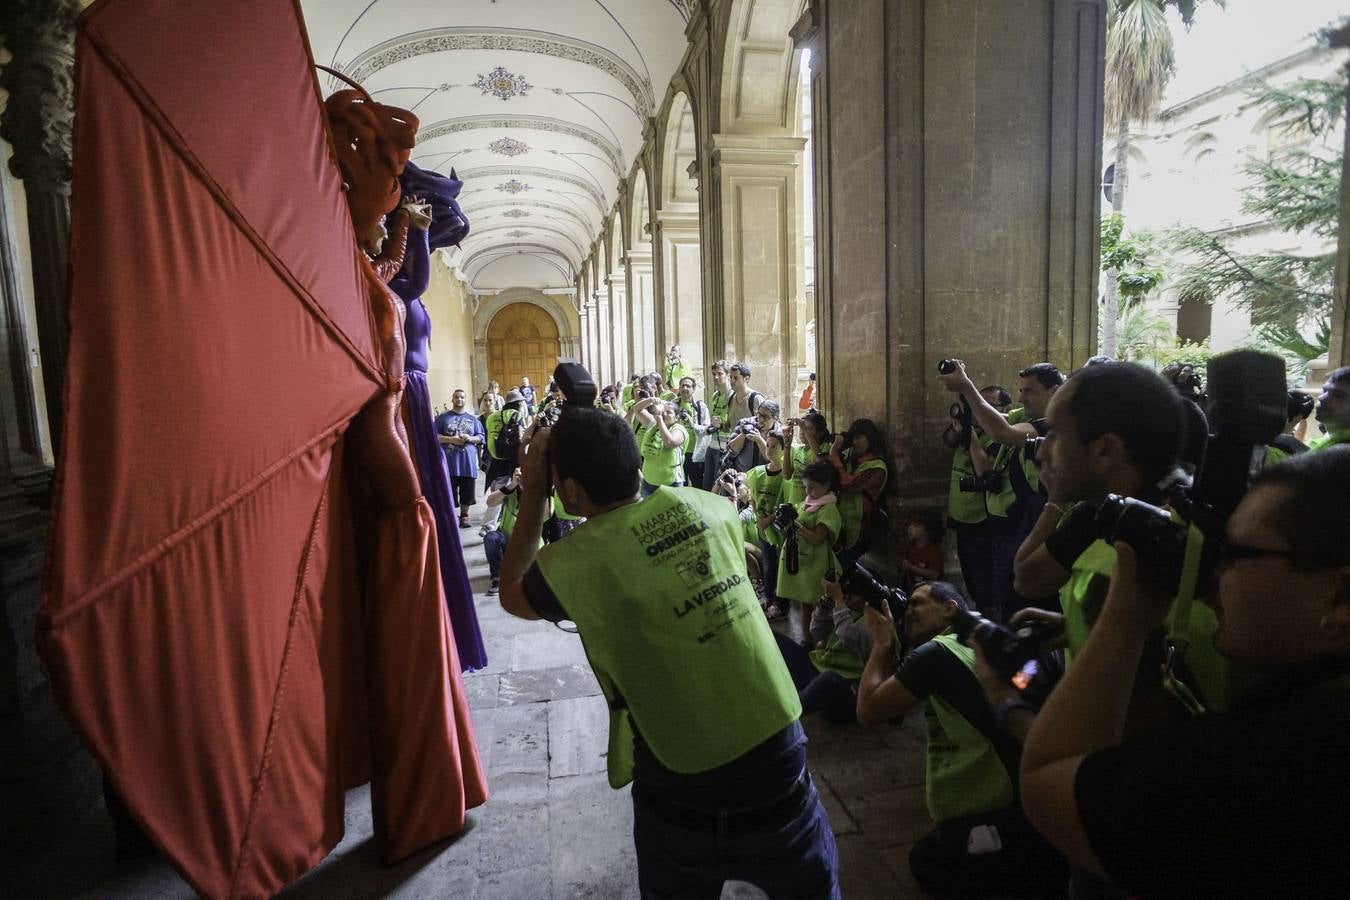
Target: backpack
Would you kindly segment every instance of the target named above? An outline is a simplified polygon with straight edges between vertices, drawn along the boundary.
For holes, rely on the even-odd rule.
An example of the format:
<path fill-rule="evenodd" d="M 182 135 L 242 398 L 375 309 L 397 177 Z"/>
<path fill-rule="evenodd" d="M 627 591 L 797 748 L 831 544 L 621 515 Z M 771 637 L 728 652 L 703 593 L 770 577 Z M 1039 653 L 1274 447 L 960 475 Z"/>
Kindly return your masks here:
<path fill-rule="evenodd" d="M 498 435 L 496 445 L 496 455 L 498 459 L 510 462 L 513 467 L 518 463 L 519 451 L 522 443 L 523 433 L 522 417 L 518 413 L 508 418 L 504 414 L 501 430 Z"/>

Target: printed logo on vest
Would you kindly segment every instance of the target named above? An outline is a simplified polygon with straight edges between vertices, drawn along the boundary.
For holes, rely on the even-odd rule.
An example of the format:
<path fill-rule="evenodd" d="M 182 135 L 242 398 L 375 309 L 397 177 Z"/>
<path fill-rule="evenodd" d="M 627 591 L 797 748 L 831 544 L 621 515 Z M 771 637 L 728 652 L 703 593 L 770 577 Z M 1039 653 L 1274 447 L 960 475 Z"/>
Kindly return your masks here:
<path fill-rule="evenodd" d="M 735 574 L 723 580 L 718 582 L 694 595 L 685 602 L 683 609 L 677 606 L 672 608 L 676 618 L 680 618 L 698 609 L 711 600 L 744 583 L 745 579 L 740 574 Z"/>

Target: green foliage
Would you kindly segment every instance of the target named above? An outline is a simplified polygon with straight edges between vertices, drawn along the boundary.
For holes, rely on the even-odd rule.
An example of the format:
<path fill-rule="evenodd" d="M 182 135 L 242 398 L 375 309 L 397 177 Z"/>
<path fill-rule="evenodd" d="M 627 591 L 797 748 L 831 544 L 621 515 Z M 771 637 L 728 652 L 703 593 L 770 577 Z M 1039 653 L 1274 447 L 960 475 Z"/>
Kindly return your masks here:
<path fill-rule="evenodd" d="M 1121 120 L 1144 121 L 1152 116 L 1175 69 L 1173 42 L 1166 18 L 1164 0 L 1112 0 L 1108 5 L 1105 69 L 1105 114 L 1107 122 L 1114 123 Z"/>
<path fill-rule="evenodd" d="M 1165 279 L 1165 273 L 1157 261 L 1159 253 L 1156 237 L 1150 232 L 1143 230 L 1124 235 L 1124 218 L 1118 214 L 1113 214 L 1102 219 L 1100 229 L 1100 267 L 1103 272 L 1116 272 L 1118 279 L 1118 294 L 1124 300 L 1135 300 L 1143 297 L 1155 289 Z"/>
<path fill-rule="evenodd" d="M 1117 319 L 1117 355 L 1119 359 L 1136 361 L 1151 357 L 1161 347 L 1170 349 L 1174 339 L 1170 322 L 1141 303 L 1122 304 Z"/>
<path fill-rule="evenodd" d="M 1193 228 L 1176 231 L 1167 237 L 1173 249 L 1193 260 L 1178 280 L 1181 300 L 1209 302 L 1217 296 L 1231 296 L 1239 307 L 1249 311 L 1260 340 L 1275 348 L 1284 348 L 1285 355 L 1304 362 L 1326 351 L 1335 286 L 1335 250 L 1313 255 L 1282 253 L 1243 254 L 1233 249 L 1224 238 Z M 1301 233 L 1324 239 L 1334 239 L 1339 230 L 1339 201 L 1343 151 L 1338 148 L 1320 153 L 1294 149 L 1265 160 L 1251 160 L 1245 168 L 1251 182 L 1243 190 L 1243 211 L 1269 219 L 1284 232 Z M 1259 86 L 1254 95 L 1274 121 L 1298 122 L 1314 139 L 1330 134 L 1340 122 L 1344 105 L 1344 81 L 1304 79 L 1284 87 Z"/>
<path fill-rule="evenodd" d="M 1208 361 L 1215 353 L 1210 346 L 1209 339 L 1199 342 L 1181 341 L 1174 346 L 1159 347 L 1148 355 L 1148 360 L 1158 372 L 1173 362 L 1189 363 L 1201 377 L 1202 381 L 1207 381 L 1207 369 Z"/>

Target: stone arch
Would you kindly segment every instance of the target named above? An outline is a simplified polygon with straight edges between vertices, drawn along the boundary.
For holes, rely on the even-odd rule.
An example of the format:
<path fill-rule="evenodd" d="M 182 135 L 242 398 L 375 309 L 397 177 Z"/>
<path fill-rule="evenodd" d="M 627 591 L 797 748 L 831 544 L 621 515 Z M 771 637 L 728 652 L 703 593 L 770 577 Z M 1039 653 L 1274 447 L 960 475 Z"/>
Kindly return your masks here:
<path fill-rule="evenodd" d="M 661 148 L 661 189 L 657 206 L 662 210 L 690 205 L 697 206 L 698 200 L 697 178 L 689 174 L 690 167 L 698 158 L 698 137 L 694 110 L 688 94 L 682 90 L 674 95 L 663 123 Z"/>
<path fill-rule="evenodd" d="M 475 308 L 473 319 L 475 396 L 483 391 L 489 383 L 488 366 L 488 333 L 492 320 L 507 307 L 519 303 L 531 304 L 540 308 L 551 318 L 557 330 L 560 357 L 579 359 L 580 353 L 578 326 L 574 318 L 563 305 L 561 298 L 532 288 L 517 287 L 501 291 L 491 296 L 482 297 Z"/>
<path fill-rule="evenodd" d="M 802 14 L 807 4 L 806 0 L 734 0 L 728 7 L 723 54 L 721 62 L 717 120 L 718 134 L 793 134 L 796 127 L 799 53 L 789 32 Z"/>

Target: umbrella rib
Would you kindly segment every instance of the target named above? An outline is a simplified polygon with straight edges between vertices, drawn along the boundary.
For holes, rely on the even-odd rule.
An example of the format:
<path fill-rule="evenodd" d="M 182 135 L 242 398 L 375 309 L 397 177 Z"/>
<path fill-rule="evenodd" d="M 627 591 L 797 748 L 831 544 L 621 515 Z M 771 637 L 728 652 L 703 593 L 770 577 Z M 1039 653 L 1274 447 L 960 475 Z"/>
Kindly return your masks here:
<path fill-rule="evenodd" d="M 163 135 L 167 142 L 218 203 L 222 210 L 281 278 L 309 309 L 322 325 L 372 379 L 381 384 L 386 382 L 385 373 L 355 345 L 254 229 L 225 191 L 188 147 L 182 137 L 113 50 L 104 43 L 94 28 L 86 23 L 85 32 L 91 45 L 118 76 L 133 99 Z"/>
<path fill-rule="evenodd" d="M 295 461 L 338 433 L 370 398 L 366 398 L 362 403 L 342 416 L 306 443 L 269 465 L 247 482 L 209 508 L 178 530 L 158 542 L 96 586 L 51 615 L 47 626 L 53 630 L 64 625 L 66 621 L 82 613 L 97 601 L 153 563 L 167 555 L 189 538 L 209 526 Z"/>

